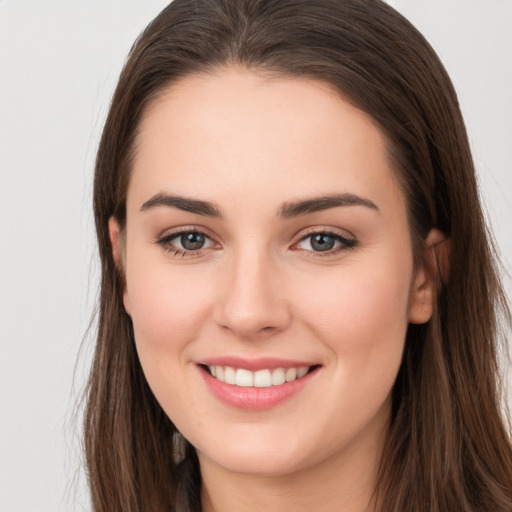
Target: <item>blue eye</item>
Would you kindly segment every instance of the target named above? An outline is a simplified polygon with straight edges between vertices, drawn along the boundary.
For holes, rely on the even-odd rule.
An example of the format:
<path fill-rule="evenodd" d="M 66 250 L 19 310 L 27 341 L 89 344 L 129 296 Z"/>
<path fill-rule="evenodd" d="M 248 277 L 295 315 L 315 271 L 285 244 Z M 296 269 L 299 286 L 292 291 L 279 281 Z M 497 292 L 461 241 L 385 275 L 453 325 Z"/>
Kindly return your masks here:
<path fill-rule="evenodd" d="M 310 244 L 314 251 L 327 251 L 333 249 L 336 243 L 336 239 L 330 235 L 321 233 L 322 234 L 317 234 L 310 236 Z"/>
<path fill-rule="evenodd" d="M 196 232 L 189 232 L 191 233 L 186 233 L 179 236 L 179 240 L 182 246 L 185 250 L 194 251 L 202 249 L 205 244 L 206 240 L 206 236 L 204 234 Z"/>
<path fill-rule="evenodd" d="M 312 233 L 302 238 L 297 245 L 298 248 L 309 251 L 321 253 L 334 252 L 345 249 L 354 247 L 356 245 L 356 241 L 342 236 L 338 234 L 329 232 L 315 232 L 317 233 Z"/>
<path fill-rule="evenodd" d="M 193 230 L 188 231 L 184 231 L 168 235 L 157 241 L 158 244 L 162 246 L 167 250 L 175 254 L 180 254 L 184 256 L 189 254 L 193 254 L 204 249 L 209 248 L 215 244 L 207 235 L 199 231 Z"/>

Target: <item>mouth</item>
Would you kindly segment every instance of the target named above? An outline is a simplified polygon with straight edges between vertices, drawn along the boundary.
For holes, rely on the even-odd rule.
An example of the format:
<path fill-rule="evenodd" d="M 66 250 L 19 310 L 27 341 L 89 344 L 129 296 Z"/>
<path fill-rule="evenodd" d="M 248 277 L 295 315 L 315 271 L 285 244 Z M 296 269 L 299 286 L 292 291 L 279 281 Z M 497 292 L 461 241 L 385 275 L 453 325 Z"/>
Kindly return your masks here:
<path fill-rule="evenodd" d="M 207 387 L 215 397 L 228 406 L 244 410 L 261 411 L 269 409 L 300 394 L 315 378 L 322 366 L 319 364 L 307 365 L 303 363 L 295 364 L 283 362 L 247 361 L 229 360 L 201 362 L 197 366 Z M 251 370 L 246 366 L 252 366 Z"/>
<path fill-rule="evenodd" d="M 303 378 L 310 373 L 316 370 L 320 365 L 290 367 L 266 368 L 255 371 L 243 368 L 237 368 L 232 366 L 214 365 L 200 365 L 210 376 L 223 383 L 234 386 L 243 387 L 268 388 L 275 386 L 280 386 L 284 384 L 293 382 Z"/>

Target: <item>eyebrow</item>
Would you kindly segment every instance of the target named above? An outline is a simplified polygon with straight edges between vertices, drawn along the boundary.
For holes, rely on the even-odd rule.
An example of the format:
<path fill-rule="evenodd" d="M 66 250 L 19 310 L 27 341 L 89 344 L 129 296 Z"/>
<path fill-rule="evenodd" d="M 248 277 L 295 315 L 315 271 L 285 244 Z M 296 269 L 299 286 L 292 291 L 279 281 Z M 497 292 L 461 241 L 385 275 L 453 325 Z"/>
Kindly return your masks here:
<path fill-rule="evenodd" d="M 368 199 L 351 193 L 338 194 L 284 203 L 278 211 L 278 216 L 285 219 L 291 218 L 320 211 L 337 207 L 362 206 L 379 212 L 379 209 L 375 203 Z"/>
<path fill-rule="evenodd" d="M 292 218 L 337 207 L 362 206 L 379 212 L 379 208 L 369 199 L 350 193 L 344 193 L 288 202 L 286 202 L 277 210 L 277 216 L 284 219 Z M 141 211 L 146 211 L 154 208 L 163 206 L 176 208 L 190 213 L 217 218 L 222 218 L 222 214 L 220 208 L 214 203 L 176 195 L 171 195 L 159 192 L 141 205 Z"/>
<path fill-rule="evenodd" d="M 173 195 L 159 193 L 152 197 L 141 206 L 141 211 L 146 211 L 150 209 L 163 206 L 175 208 L 200 215 L 218 218 L 222 217 L 219 207 L 213 203 L 205 201 Z"/>

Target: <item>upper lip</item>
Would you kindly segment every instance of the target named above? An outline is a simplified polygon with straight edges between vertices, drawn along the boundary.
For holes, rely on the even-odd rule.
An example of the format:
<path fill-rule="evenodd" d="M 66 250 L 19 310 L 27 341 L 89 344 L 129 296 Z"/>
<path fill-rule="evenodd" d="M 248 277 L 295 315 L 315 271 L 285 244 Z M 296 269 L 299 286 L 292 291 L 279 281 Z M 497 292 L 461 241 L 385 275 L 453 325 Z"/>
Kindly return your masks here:
<path fill-rule="evenodd" d="M 239 369 L 246 369 L 252 371 L 256 371 L 265 369 L 288 368 L 295 368 L 315 366 L 319 364 L 309 361 L 301 361 L 269 357 L 255 358 L 245 358 L 237 356 L 220 356 L 203 359 L 197 362 L 197 364 L 207 366 L 227 366 Z"/>

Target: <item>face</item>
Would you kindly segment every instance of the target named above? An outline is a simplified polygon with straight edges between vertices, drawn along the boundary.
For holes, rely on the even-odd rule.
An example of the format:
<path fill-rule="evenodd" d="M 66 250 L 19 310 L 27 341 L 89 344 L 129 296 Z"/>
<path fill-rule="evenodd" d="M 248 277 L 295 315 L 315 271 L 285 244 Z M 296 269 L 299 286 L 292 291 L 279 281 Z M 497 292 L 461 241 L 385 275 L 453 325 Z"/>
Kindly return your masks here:
<path fill-rule="evenodd" d="M 424 272 L 414 270 L 405 200 L 388 160 L 385 137 L 369 116 L 344 101 L 330 86 L 319 82 L 287 78 L 279 79 L 228 68 L 218 74 L 189 77 L 171 86 L 146 112 L 141 124 L 127 199 L 127 225 L 122 238 L 114 221 L 110 225 L 115 257 L 121 261 L 126 276 L 125 307 L 132 319 L 138 354 L 151 390 L 175 425 L 198 450 L 200 461 L 240 473 L 279 475 L 374 452 L 389 419 L 390 392 L 399 369 L 408 323 L 426 321 L 430 315 Z"/>

